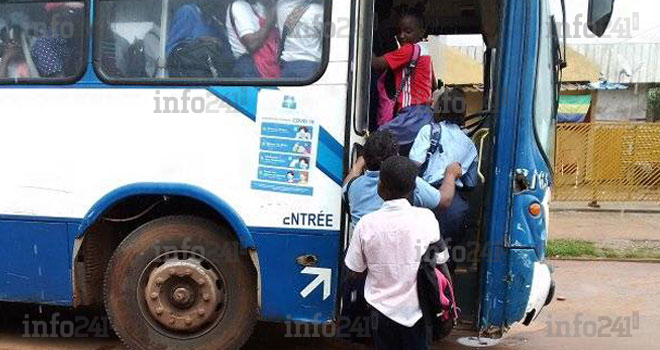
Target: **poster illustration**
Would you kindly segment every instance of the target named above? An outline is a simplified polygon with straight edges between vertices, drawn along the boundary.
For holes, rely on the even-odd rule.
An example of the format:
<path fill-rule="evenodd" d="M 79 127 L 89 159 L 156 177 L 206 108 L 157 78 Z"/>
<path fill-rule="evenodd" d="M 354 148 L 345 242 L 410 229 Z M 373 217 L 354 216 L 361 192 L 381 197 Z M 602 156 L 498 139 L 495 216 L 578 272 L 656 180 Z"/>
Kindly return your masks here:
<path fill-rule="evenodd" d="M 308 196 L 313 196 L 313 180 L 310 174 L 315 165 L 315 156 L 318 139 L 318 133 L 317 126 L 312 118 L 304 115 L 297 108 L 295 97 L 284 94 L 278 91 L 261 91 L 257 113 L 257 123 L 260 131 L 259 138 L 258 167 L 250 188 L 256 190 Z"/>

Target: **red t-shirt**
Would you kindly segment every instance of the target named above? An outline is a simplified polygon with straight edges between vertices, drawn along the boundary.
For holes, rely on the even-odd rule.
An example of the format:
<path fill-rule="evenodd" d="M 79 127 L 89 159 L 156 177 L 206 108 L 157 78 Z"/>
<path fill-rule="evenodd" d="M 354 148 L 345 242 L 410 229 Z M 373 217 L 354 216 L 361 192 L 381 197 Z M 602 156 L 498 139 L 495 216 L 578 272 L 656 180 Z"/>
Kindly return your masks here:
<path fill-rule="evenodd" d="M 429 104 L 431 100 L 432 79 L 433 79 L 432 61 L 427 48 L 427 43 L 417 43 L 420 47 L 420 56 L 409 83 L 405 84 L 403 89 L 400 94 L 397 103 L 397 109 L 404 108 L 413 105 L 420 105 Z M 414 48 L 414 44 L 406 44 L 397 50 L 386 54 L 383 56 L 391 70 L 393 71 L 395 79 L 395 89 L 398 90 L 405 73 L 405 69 L 413 58 Z"/>

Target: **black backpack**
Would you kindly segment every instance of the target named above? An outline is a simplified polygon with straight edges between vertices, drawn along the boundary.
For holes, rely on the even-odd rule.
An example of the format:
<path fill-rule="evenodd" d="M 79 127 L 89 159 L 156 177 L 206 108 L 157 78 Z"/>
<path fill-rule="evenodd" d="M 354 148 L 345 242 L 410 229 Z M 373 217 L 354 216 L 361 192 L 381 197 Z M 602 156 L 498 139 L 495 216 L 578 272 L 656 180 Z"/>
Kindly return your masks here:
<path fill-rule="evenodd" d="M 207 38 L 202 38 L 187 40 L 177 45 L 170 54 L 168 58 L 167 66 L 170 77 L 191 78 L 211 78 L 230 77 L 234 67 L 234 59 L 228 38 L 224 21 L 222 19 L 222 14 L 226 13 L 226 8 L 223 8 L 218 15 L 210 17 L 211 24 L 215 27 L 219 35 L 211 40 Z"/>
<path fill-rule="evenodd" d="M 232 51 L 229 47 L 223 47 L 222 42 L 217 40 L 213 40 L 195 39 L 186 41 L 176 46 L 169 57 L 167 66 L 170 77 L 193 78 L 214 78 L 230 76 L 233 69 L 233 58 L 227 53 Z"/>

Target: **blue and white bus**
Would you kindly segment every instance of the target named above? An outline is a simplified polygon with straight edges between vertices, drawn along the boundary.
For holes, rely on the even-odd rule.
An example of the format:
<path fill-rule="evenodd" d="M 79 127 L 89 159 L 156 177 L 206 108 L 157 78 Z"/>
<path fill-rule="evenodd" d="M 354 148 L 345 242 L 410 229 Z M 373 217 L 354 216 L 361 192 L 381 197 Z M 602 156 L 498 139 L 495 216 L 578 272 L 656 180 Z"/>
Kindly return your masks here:
<path fill-rule="evenodd" d="M 79 307 L 104 307 L 116 332 L 129 347 L 137 349 L 225 349 L 241 347 L 258 321 L 329 322 L 336 319 L 341 309 L 341 260 L 348 233 L 341 197 L 342 179 L 369 131 L 370 65 L 375 27 L 374 0 L 278 0 L 279 26 L 284 25 L 283 12 L 300 9 L 299 27 L 279 51 L 284 65 L 306 62 L 296 74 L 267 79 L 239 77 L 217 61 L 219 57 L 239 58 L 228 40 L 177 41 L 178 29 L 200 24 L 224 26 L 224 34 L 237 29 L 234 20 L 200 0 L 10 0 L 0 2 L 0 257 L 0 301 Z M 458 1 L 427 1 L 425 13 L 431 35 L 481 34 L 486 45 L 483 112 L 473 119 L 471 134 L 478 147 L 481 182 L 471 200 L 476 226 L 468 240 L 475 244 L 474 257 L 457 264 L 456 287 L 463 322 L 481 336 L 500 337 L 515 323 L 529 324 L 550 300 L 553 287 L 550 270 L 544 262 L 552 173 L 556 103 L 561 52 L 548 0 L 463 0 Z M 611 13 L 613 1 L 591 0 L 593 27 L 602 34 Z M 199 54 L 178 55 L 187 45 L 196 45 Z M 231 9 L 231 0 L 216 0 L 212 5 Z M 394 0 L 396 6 L 417 1 Z"/>

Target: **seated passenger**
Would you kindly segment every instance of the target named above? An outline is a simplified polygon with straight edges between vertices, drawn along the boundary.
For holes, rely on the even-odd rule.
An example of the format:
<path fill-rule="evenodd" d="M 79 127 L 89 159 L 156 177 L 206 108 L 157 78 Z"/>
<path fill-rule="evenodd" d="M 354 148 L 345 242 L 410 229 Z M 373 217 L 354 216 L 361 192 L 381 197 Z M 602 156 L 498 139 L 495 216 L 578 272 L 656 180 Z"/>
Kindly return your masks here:
<path fill-rule="evenodd" d="M 187 4 L 180 7 L 173 16 L 168 33 L 166 47 L 168 59 L 167 63 L 169 75 L 173 77 L 200 78 L 216 78 L 222 76 L 229 76 L 233 69 L 233 56 L 228 42 L 225 24 L 217 16 L 222 12 L 217 0 L 202 0 L 199 5 L 195 4 Z"/>
<path fill-rule="evenodd" d="M 442 227 L 443 236 L 447 239 L 450 246 L 461 242 L 465 229 L 465 220 L 469 209 L 465 191 L 474 184 L 464 182 L 472 182 L 476 177 L 477 150 L 470 138 L 461 129 L 466 113 L 465 94 L 459 89 L 450 89 L 442 93 L 434 105 L 434 120 L 420 129 L 410 152 L 410 159 L 421 165 L 421 175 L 423 179 L 434 187 L 439 188 L 444 185 L 445 178 L 443 169 L 448 165 L 458 163 L 464 176 L 455 182 L 458 189 L 450 207 L 446 210 L 440 212 L 438 217 Z"/>
<path fill-rule="evenodd" d="M 421 41 L 425 37 L 424 20 L 421 12 L 415 9 L 409 9 L 402 14 L 398 24 L 398 40 L 401 46 L 398 50 L 387 53 L 380 57 L 373 57 L 371 65 L 373 70 L 379 72 L 390 70 L 394 73 L 396 90 L 394 102 L 394 119 L 380 126 L 379 130 L 387 130 L 395 135 L 401 148 L 400 154 L 407 156 L 414 140 L 420 128 L 430 122 L 432 118 L 432 110 L 430 106 L 432 89 L 436 89 L 431 58 L 428 47 L 428 43 Z"/>
<path fill-rule="evenodd" d="M 278 24 L 281 34 L 278 56 L 281 62 L 282 70 L 281 75 L 285 78 L 291 78 L 310 79 L 320 68 L 322 58 L 324 15 L 323 0 L 279 0 L 277 4 L 277 16 Z"/>
<path fill-rule="evenodd" d="M 54 24 L 52 28 L 48 28 L 45 32 L 36 33 L 37 37 L 30 49 L 31 58 L 41 78 L 61 78 L 74 76 L 79 72 L 83 64 L 81 56 L 77 53 L 82 52 L 82 28 L 76 28 L 76 24 L 82 24 L 84 4 L 77 2 L 62 2 L 45 4 L 45 9 L 49 17 L 48 23 Z"/>
<path fill-rule="evenodd" d="M 21 33 L 21 28 L 18 26 L 11 26 L 11 25 L 0 29 L 0 79 L 8 78 L 11 79 L 30 78 L 29 70 L 23 53 L 20 39 Z"/>
<path fill-rule="evenodd" d="M 233 76 L 243 78 L 279 78 L 280 70 L 277 54 L 279 42 L 279 33 L 276 27 L 276 3 L 272 0 L 237 0 L 230 5 L 226 20 L 227 32 L 233 55 L 236 60 Z"/>

